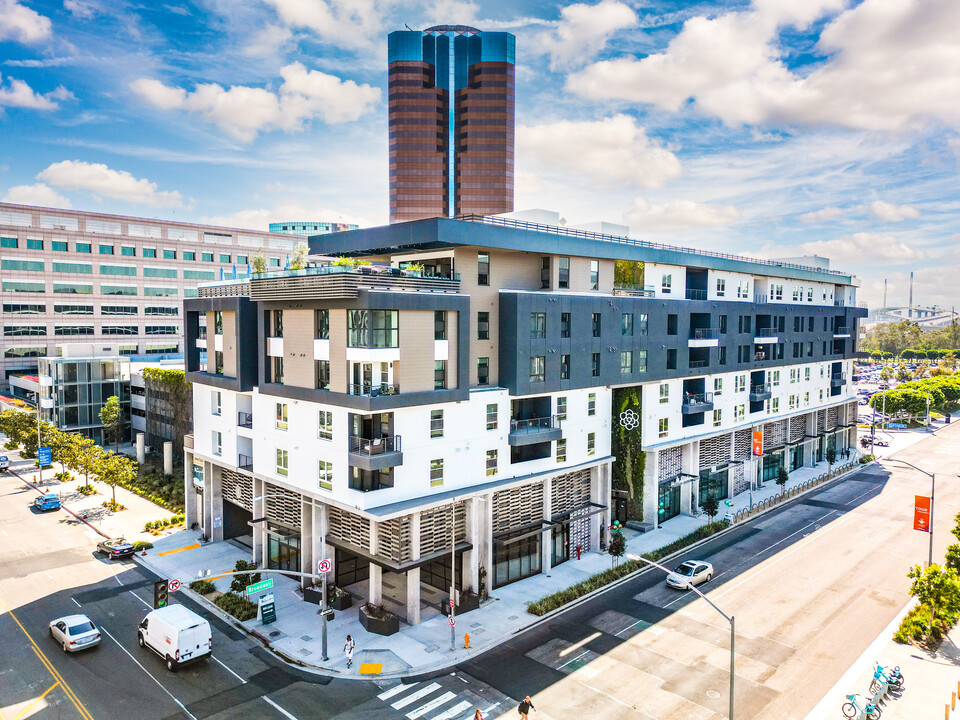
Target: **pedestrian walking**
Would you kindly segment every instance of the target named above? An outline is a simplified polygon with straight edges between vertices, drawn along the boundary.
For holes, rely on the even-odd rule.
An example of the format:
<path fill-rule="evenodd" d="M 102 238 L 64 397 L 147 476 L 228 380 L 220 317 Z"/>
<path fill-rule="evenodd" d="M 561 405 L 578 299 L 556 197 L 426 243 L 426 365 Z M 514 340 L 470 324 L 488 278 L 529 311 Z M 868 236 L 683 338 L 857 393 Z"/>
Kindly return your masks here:
<path fill-rule="evenodd" d="M 475 711 L 474 720 L 484 720 L 483 715 L 480 709 L 479 708 Z"/>
<path fill-rule="evenodd" d="M 530 696 L 526 696 L 522 702 L 518 706 L 518 711 L 522 720 L 528 720 L 528 715 L 531 710 L 538 712 L 532 702 Z"/>
<path fill-rule="evenodd" d="M 356 646 L 355 642 L 350 635 L 347 635 L 344 650 L 347 660 L 347 668 L 351 667 L 353 659 L 354 651 Z"/>

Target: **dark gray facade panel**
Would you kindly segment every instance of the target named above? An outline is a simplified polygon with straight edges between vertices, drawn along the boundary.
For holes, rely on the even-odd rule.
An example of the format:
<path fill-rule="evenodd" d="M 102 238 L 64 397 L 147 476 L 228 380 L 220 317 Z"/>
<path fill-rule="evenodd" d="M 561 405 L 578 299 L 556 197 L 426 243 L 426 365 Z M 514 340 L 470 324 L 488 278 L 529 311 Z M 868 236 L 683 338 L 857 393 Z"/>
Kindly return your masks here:
<path fill-rule="evenodd" d="M 255 305 L 247 297 L 235 296 L 218 298 L 195 298 L 184 300 L 183 305 L 184 328 L 186 341 L 185 354 L 185 364 L 187 378 L 191 381 L 240 392 L 249 392 L 256 383 L 257 371 L 257 355 L 245 351 L 257 338 Z M 200 315 L 211 311 L 234 312 L 236 319 L 236 360 L 237 375 L 235 379 L 200 371 L 200 350 L 197 346 Z M 208 339 L 213 338 L 208 329 Z M 208 351 L 208 364 L 211 357 Z"/>

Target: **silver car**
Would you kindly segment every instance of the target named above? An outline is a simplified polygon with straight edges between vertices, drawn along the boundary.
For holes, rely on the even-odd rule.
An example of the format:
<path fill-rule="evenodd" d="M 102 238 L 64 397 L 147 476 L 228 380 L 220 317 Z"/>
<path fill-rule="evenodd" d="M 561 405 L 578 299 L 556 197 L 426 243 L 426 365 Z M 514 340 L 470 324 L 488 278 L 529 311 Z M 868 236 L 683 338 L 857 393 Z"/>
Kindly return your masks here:
<path fill-rule="evenodd" d="M 680 589 L 686 589 L 691 585 L 698 585 L 712 579 L 714 570 L 713 565 L 705 561 L 690 560 L 683 563 L 677 567 L 675 571 L 667 576 L 666 583 L 669 587 Z"/>
<path fill-rule="evenodd" d="M 73 652 L 99 645 L 101 637 L 100 633 L 92 622 L 86 615 L 78 614 L 63 617 L 52 621 L 49 626 L 49 631 L 52 638 L 62 645 L 64 652 Z"/>

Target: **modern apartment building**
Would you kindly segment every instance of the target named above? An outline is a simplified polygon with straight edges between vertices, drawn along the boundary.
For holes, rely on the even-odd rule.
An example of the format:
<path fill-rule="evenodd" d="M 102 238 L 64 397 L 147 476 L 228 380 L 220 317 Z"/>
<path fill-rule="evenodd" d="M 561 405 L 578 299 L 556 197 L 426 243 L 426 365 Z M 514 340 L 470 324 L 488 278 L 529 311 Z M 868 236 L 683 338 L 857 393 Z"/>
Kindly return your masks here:
<path fill-rule="evenodd" d="M 2 298 L 3 357 L 0 361 L 0 383 L 6 383 L 9 375 L 37 373 L 38 358 L 64 356 L 64 347 L 84 348 L 73 356 L 122 356 L 144 360 L 183 356 L 181 305 L 183 298 L 196 296 L 198 283 L 245 273 L 250 258 L 262 248 L 272 268 L 280 268 L 297 241 L 288 235 L 4 203 L 0 205 L 0 283 Z"/>
<path fill-rule="evenodd" d="M 269 224 L 270 233 L 289 234 L 307 237 L 314 235 L 325 234 L 344 231 L 354 229 L 358 229 L 358 225 L 350 223 L 317 221 L 283 221 Z"/>
<path fill-rule="evenodd" d="M 467 214 L 498 214 L 513 211 L 514 181 L 515 36 L 505 32 L 484 32 L 472 27 L 442 25 L 419 31 L 396 31 L 388 36 L 388 69 L 390 222 Z"/>
<path fill-rule="evenodd" d="M 642 475 L 643 520 L 654 527 L 677 514 L 694 512 L 706 493 L 727 497 L 744 492 L 780 467 L 815 463 L 831 446 L 841 450 L 853 445 L 856 402 L 851 376 L 860 310 L 855 305 L 856 278 L 836 271 L 704 252 L 497 218 L 475 221 L 437 218 L 313 238 L 312 252 L 365 258 L 371 266 L 323 267 L 201 286 L 198 298 L 185 300 L 188 376 L 194 383 L 194 434 L 185 450 L 188 522 L 198 521 L 212 540 L 246 534 L 254 518 L 253 558 L 273 568 L 308 571 L 323 557 L 335 559 L 336 582 L 415 623 L 426 617 L 451 581 L 451 549 L 457 557 L 455 584 L 462 589 L 496 588 L 545 571 L 582 551 L 598 550 L 613 516 L 613 422 L 639 435 L 646 462 Z M 629 286 L 614 281 L 617 261 L 644 262 L 644 283 Z M 763 456 L 750 455 L 753 430 L 763 429 Z M 621 415 L 621 394 L 629 389 L 638 399 Z M 215 364 L 201 364 L 203 349 Z"/>

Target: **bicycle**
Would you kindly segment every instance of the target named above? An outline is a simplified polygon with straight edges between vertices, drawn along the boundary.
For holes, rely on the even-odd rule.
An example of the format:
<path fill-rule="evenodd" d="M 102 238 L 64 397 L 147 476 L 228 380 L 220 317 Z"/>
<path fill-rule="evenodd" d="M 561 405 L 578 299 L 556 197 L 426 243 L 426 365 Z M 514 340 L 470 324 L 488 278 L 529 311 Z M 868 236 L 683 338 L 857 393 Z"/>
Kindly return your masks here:
<path fill-rule="evenodd" d="M 842 706 L 841 710 L 844 716 L 851 719 L 864 717 L 873 720 L 879 720 L 881 712 L 878 706 L 869 702 L 862 708 L 857 701 L 858 694 L 852 694 L 846 696 L 849 701 Z"/>

